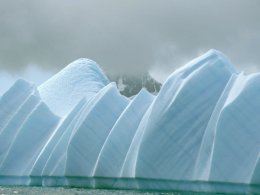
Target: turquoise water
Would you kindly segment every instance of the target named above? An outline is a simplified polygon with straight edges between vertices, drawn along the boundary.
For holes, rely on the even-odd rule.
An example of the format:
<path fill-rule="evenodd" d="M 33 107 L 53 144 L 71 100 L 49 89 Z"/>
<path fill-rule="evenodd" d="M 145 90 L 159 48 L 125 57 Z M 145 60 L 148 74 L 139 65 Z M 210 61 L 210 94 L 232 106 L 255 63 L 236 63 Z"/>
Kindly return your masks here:
<path fill-rule="evenodd" d="M 0 195 L 17 195 L 15 194 L 24 195 L 201 195 L 220 195 L 219 193 L 217 194 L 202 193 L 186 192 L 161 192 L 141 191 L 121 190 L 99 190 L 75 188 L 62 188 L 34 187 L 15 187 L 11 186 L 13 187 L 0 187 Z"/>

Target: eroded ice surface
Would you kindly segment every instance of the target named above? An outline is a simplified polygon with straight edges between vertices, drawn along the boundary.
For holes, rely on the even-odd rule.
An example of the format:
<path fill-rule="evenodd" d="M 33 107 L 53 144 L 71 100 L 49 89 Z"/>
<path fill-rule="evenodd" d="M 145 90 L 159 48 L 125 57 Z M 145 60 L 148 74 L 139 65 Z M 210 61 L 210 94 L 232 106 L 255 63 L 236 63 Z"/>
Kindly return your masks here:
<path fill-rule="evenodd" d="M 19 80 L 0 98 L 0 185 L 12 184 L 57 186 L 57 185 L 95 187 L 147 189 L 180 189 L 202 191 L 243 192 L 259 192 L 260 178 L 260 162 L 259 158 L 260 140 L 260 74 L 245 75 L 237 70 L 224 55 L 213 49 L 172 73 L 163 85 L 161 90 L 156 97 L 143 89 L 132 100 L 120 95 L 114 83 L 110 83 L 102 71 L 95 62 L 85 59 L 75 61 L 37 88 L 23 80 Z"/>
<path fill-rule="evenodd" d="M 52 77 L 48 80 L 38 87 L 39 92 L 44 102 L 46 102 L 52 111 L 58 115 L 63 116 L 69 113 L 78 102 L 84 97 L 87 99 L 91 99 L 97 92 L 109 83 L 107 78 L 99 67 L 94 61 L 87 59 L 82 58 L 75 61 L 70 64 L 56 75 Z"/>

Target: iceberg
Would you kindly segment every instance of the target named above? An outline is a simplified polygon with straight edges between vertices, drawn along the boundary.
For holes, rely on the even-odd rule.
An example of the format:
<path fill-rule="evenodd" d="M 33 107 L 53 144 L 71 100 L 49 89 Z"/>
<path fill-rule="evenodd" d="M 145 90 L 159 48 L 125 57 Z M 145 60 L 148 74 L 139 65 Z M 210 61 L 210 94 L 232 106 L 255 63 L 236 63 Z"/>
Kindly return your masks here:
<path fill-rule="evenodd" d="M 80 59 L 73 62 L 44 83 L 37 87 L 23 80 L 18 80 L 0 99 L 0 185 L 74 186 L 79 187 L 102 188 L 166 190 L 179 190 L 203 192 L 236 193 L 260 193 L 260 133 L 259 129 L 260 113 L 260 104 L 258 98 L 260 94 L 260 73 L 247 75 L 237 70 L 224 54 L 215 50 L 211 50 L 173 72 L 163 84 L 161 89 L 157 95 L 151 94 L 143 88 L 134 98 L 129 98 L 120 94 L 115 83 L 110 82 L 102 70 L 94 61 L 86 59 Z"/>

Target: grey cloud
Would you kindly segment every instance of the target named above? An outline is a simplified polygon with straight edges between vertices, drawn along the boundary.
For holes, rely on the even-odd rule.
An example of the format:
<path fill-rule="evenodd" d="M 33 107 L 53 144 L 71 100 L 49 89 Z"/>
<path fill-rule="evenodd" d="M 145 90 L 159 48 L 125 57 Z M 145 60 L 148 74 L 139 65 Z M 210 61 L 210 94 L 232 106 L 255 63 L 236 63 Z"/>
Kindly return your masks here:
<path fill-rule="evenodd" d="M 115 0 L 74 0 L 46 0 L 42 1 L 28 0 L 0 0 L 0 68 L 6 70 L 17 70 L 22 69 L 29 64 L 37 64 L 47 69 L 57 70 L 75 59 L 82 57 L 87 57 L 97 61 L 108 73 L 144 71 L 155 66 L 166 71 L 170 71 L 211 48 L 215 48 L 224 52 L 232 61 L 243 69 L 250 70 L 250 66 L 260 69 L 260 27 L 259 23 L 260 15 L 260 0 L 220 0 L 216 1 L 208 0 L 195 1 L 191 0 L 137 0 L 125 1 Z"/>

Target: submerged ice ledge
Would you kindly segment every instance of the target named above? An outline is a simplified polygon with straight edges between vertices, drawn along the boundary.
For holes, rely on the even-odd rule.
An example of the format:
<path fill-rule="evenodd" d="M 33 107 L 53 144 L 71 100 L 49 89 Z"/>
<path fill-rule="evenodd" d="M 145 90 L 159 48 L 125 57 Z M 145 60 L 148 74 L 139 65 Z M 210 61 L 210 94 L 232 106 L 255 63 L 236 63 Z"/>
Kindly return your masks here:
<path fill-rule="evenodd" d="M 260 103 L 257 97 L 260 97 L 260 74 L 245 75 L 237 70 L 224 55 L 214 49 L 204 54 L 172 73 L 163 85 L 157 97 L 143 89 L 132 100 L 120 95 L 115 84 L 110 82 L 95 62 L 85 59 L 76 60 L 40 86 L 36 87 L 23 80 L 19 80 L 0 98 L 0 185 L 29 185 L 94 187 L 175 190 L 179 189 L 201 191 L 246 192 L 259 192 L 260 178 L 260 162 L 259 158 L 260 134 L 259 128 L 260 114 Z"/>

